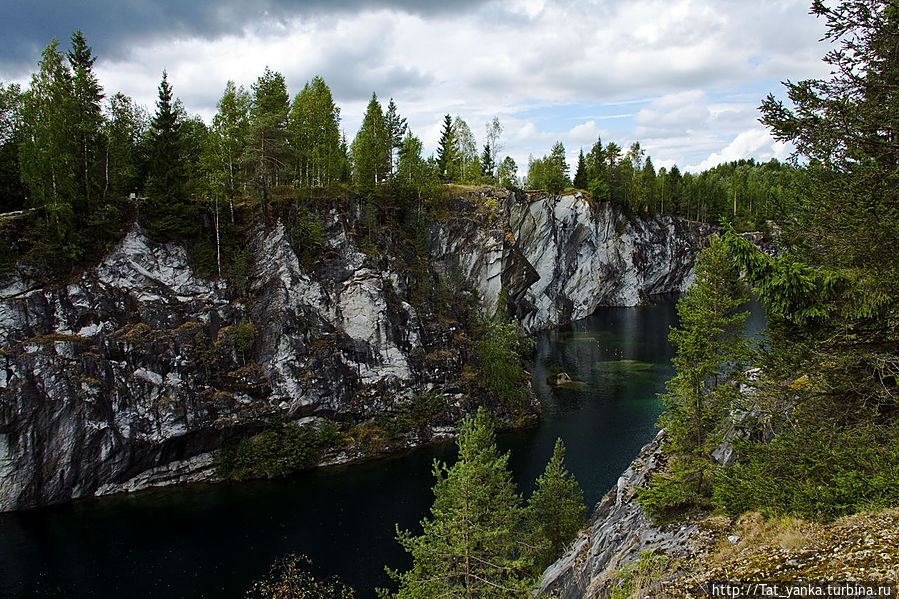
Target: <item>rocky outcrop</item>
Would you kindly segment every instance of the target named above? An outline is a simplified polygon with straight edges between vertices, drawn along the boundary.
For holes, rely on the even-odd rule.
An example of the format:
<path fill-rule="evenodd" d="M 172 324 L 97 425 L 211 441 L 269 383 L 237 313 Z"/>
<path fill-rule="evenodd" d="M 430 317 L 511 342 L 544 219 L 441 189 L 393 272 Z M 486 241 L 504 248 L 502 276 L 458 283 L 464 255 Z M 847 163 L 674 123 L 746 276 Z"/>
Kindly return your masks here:
<path fill-rule="evenodd" d="M 646 218 L 629 216 L 622 209 L 606 202 L 596 202 L 584 194 L 578 192 L 556 197 L 541 193 L 502 196 L 499 212 L 502 224 L 492 229 L 480 228 L 466 218 L 449 219 L 436 228 L 432 236 L 432 252 L 437 258 L 455 264 L 478 291 L 488 309 L 494 308 L 504 292 L 509 307 L 525 331 L 534 331 L 586 317 L 602 306 L 631 306 L 640 304 L 650 295 L 684 291 L 691 283 L 694 259 L 703 239 L 713 232 L 712 227 L 665 216 Z"/>
<path fill-rule="evenodd" d="M 608 598 L 612 587 L 620 577 L 621 568 L 636 561 L 642 552 L 651 551 L 673 558 L 682 557 L 691 552 L 689 540 L 697 532 L 697 524 L 691 523 L 661 527 L 653 526 L 651 521 L 635 498 L 636 490 L 644 485 L 652 473 L 658 469 L 661 456 L 660 446 L 665 434 L 662 430 L 656 438 L 642 449 L 639 455 L 618 480 L 615 488 L 609 491 L 596 506 L 589 526 L 572 544 L 566 553 L 544 572 L 540 585 L 539 596 L 579 599 Z"/>
<path fill-rule="evenodd" d="M 409 269 L 389 249 L 373 256 L 360 250 L 355 237 L 352 211 L 340 206 L 317 211 L 327 242 L 314 266 L 301 265 L 285 224 L 253 228 L 246 234 L 253 265 L 248 293 L 241 298 L 223 282 L 205 280 L 195 275 L 183 247 L 153 242 L 136 225 L 100 264 L 64 287 L 40 287 L 22 270 L 0 280 L 0 511 L 48 504 L 73 498 L 213 478 L 217 453 L 225 439 L 261 431 L 273 414 L 286 421 L 328 419 L 353 423 L 392 413 L 399 405 L 426 394 L 440 396 L 446 413 L 400 446 L 452 434 L 451 423 L 485 399 L 470 396 L 464 382 L 472 351 L 458 320 L 436 314 L 427 303 L 412 305 Z M 588 315 L 599 305 L 634 305 L 648 294 L 677 291 L 686 286 L 704 230 L 674 219 L 631 219 L 609 205 L 593 203 L 580 193 L 562 197 L 516 195 L 503 190 L 479 189 L 455 196 L 449 215 L 434 222 L 430 236 L 434 278 L 444 280 L 454 295 L 445 311 L 457 308 L 468 288 L 475 290 L 484 312 L 492 312 L 502 297 L 529 332 Z M 256 340 L 248 351 L 240 342 L 249 335 Z M 328 462 L 351 458 L 327 455 Z"/>

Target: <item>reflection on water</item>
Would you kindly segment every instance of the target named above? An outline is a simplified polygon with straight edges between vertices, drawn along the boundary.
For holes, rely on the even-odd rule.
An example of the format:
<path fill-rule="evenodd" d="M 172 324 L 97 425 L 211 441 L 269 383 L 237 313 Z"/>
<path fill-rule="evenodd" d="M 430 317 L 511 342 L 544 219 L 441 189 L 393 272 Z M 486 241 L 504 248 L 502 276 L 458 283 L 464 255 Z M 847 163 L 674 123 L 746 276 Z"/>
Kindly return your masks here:
<path fill-rule="evenodd" d="M 289 480 L 190 486 L 87 501 L 18 514 L 0 515 L 0 597 L 241 597 L 254 579 L 261 577 L 276 558 L 290 552 L 307 554 L 322 573 L 335 573 L 360 591 L 359 597 L 373 596 L 372 588 L 390 584 L 382 567 L 406 568 L 409 560 L 394 540 L 396 522 L 403 528 L 415 528 L 432 503 L 432 460 L 452 460 L 455 446 L 446 443 L 370 463 L 304 473 Z M 540 426 L 499 436 L 502 448 L 513 450 L 510 464 L 523 491 L 528 493 L 550 456 L 556 436 L 566 442 L 568 465 L 583 487 L 590 506 L 606 492 L 642 446 L 655 434 L 654 424 L 661 409 L 657 396 L 671 372 L 668 328 L 676 322 L 672 300 L 641 308 L 607 309 L 567 327 L 538 335 L 533 361 L 533 385 L 544 406 L 544 418 Z M 547 377 L 565 371 L 578 385 L 550 388 Z"/>

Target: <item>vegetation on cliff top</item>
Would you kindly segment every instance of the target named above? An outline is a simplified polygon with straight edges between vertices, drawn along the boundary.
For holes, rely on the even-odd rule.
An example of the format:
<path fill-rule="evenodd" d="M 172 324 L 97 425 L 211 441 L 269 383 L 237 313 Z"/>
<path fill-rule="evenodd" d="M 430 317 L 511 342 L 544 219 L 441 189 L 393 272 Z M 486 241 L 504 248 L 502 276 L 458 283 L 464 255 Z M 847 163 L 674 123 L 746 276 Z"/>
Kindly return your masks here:
<path fill-rule="evenodd" d="M 95 58 L 82 32 L 76 32 L 66 53 L 55 39 L 46 47 L 28 88 L 0 83 L 0 212 L 34 209 L 22 217 L 25 231 L 4 228 L 0 267 L 8 270 L 16 259 L 25 259 L 61 279 L 98 260 L 137 215 L 148 233 L 160 240 L 179 239 L 203 265 L 203 275 L 221 277 L 240 269 L 241 238 L 235 203 L 248 201 L 266 224 L 274 217 L 270 205 L 288 189 L 303 200 L 311 189 L 330 189 L 336 198 L 350 191 L 379 206 L 401 217 L 410 206 L 417 212 L 428 202 L 440 203 L 442 184 L 521 186 L 557 193 L 574 186 L 640 214 L 672 214 L 700 220 L 715 220 L 723 216 L 755 228 L 783 212 L 798 172 L 794 168 L 774 161 L 764 164 L 741 160 L 697 175 L 680 173 L 677 167 L 656 169 L 637 142 L 625 152 L 618 145 L 598 140 L 586 154 L 582 151 L 573 180 L 562 143 L 557 141 L 547 156 L 531 159 L 524 179 L 512 157 L 501 158 L 503 126 L 496 117 L 487 125 L 481 150 L 468 124 L 459 116 L 446 115 L 437 154 L 423 157 L 421 141 L 409 128 L 392 97 L 385 107 L 373 93 L 359 130 L 351 143 L 340 132 L 341 114 L 324 79 L 315 75 L 291 100 L 283 74 L 267 68 L 249 88 L 227 81 L 211 124 L 191 115 L 176 95 L 177 84 L 163 72 L 155 108 L 148 110 L 121 93 L 107 95 L 94 71 Z M 415 219 L 397 218 L 405 227 L 417 228 Z"/>

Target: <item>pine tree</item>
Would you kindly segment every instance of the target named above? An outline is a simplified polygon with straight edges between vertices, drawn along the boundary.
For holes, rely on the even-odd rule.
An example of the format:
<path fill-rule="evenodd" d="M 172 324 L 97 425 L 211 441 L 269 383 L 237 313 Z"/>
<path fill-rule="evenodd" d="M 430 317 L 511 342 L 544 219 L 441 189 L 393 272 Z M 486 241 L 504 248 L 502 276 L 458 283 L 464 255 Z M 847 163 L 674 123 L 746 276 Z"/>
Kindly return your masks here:
<path fill-rule="evenodd" d="M 575 478 L 564 466 L 565 447 L 560 437 L 555 444 L 553 454 L 544 472 L 536 481 L 536 488 L 528 501 L 526 512 L 526 526 L 529 533 L 528 545 L 534 557 L 534 574 L 538 575 L 560 556 L 579 530 L 586 524 L 586 509 L 583 498 L 583 493 Z"/>
<path fill-rule="evenodd" d="M 525 597 L 529 595 L 531 581 L 523 570 L 518 540 L 521 523 L 521 499 L 515 488 L 508 466 L 508 454 L 500 454 L 496 448 L 494 433 L 487 414 L 482 408 L 475 416 L 464 419 L 458 441 L 458 461 L 451 467 L 435 462 L 434 471 L 437 482 L 434 487 L 435 498 L 430 517 L 422 520 L 423 534 L 418 536 L 398 531 L 398 540 L 413 559 L 412 569 L 404 573 L 390 572 L 401 586 L 395 597 L 431 599 L 435 597 L 465 598 L 480 597 Z"/>

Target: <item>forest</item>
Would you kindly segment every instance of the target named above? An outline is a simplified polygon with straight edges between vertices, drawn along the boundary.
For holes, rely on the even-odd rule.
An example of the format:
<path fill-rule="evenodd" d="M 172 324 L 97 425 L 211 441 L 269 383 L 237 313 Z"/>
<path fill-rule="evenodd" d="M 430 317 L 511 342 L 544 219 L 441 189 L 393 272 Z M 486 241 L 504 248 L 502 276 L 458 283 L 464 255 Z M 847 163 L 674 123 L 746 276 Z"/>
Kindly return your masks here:
<path fill-rule="evenodd" d="M 239 238 L 235 225 L 235 202 L 244 203 L 268 223 L 272 198 L 299 197 L 310 190 L 348 191 L 365 200 L 369 224 L 382 224 L 396 215 L 408 229 L 412 222 L 403 211 L 411 205 L 433 209 L 440 189 L 447 184 L 492 185 L 557 193 L 578 188 L 643 216 L 665 214 L 714 223 L 724 218 L 742 230 L 763 229 L 787 210 L 798 169 L 775 160 L 761 164 L 750 159 L 724 164 L 699 174 L 681 173 L 677 167 L 656 169 L 637 141 L 625 152 L 615 143 L 598 141 L 570 167 L 563 143 L 558 141 L 547 156 L 530 159 L 525 174 L 510 156 L 501 157 L 503 126 L 497 116 L 487 125 L 481 150 L 468 124 L 459 116 L 445 115 L 437 152 L 425 158 L 421 140 L 411 131 L 392 97 L 385 107 L 373 92 L 359 130 L 350 143 L 341 126 L 341 113 L 325 80 L 314 75 L 291 100 L 283 74 L 267 68 L 249 88 L 227 81 L 210 124 L 189 113 L 163 71 L 156 105 L 151 111 L 120 92 L 107 94 L 93 69 L 96 58 L 82 32 L 75 32 L 66 51 L 54 39 L 44 50 L 28 88 L 0 82 L 0 212 L 28 211 L 23 223 L 4 224 L 0 266 L 6 270 L 19 258 L 62 276 L 94 262 L 123 234 L 123 226 L 138 216 L 149 234 L 158 240 L 188 240 L 199 268 L 209 276 L 227 276 L 235 261 Z"/>

